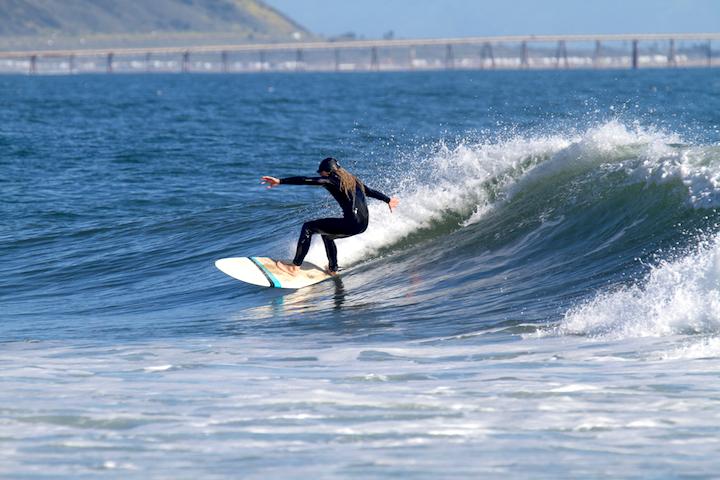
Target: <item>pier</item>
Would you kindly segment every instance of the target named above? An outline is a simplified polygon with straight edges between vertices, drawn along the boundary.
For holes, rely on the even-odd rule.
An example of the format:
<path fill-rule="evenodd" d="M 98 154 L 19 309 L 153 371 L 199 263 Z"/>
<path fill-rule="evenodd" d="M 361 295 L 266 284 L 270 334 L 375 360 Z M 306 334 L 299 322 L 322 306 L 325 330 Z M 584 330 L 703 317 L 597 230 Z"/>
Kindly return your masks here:
<path fill-rule="evenodd" d="M 185 72 L 230 73 L 281 71 L 374 71 L 488 69 L 560 69 L 712 67 L 720 64 L 713 57 L 713 42 L 720 40 L 720 33 L 676 34 L 561 35 L 543 35 L 413 39 L 329 41 L 258 44 L 237 44 L 167 47 L 10 51 L 0 51 L 0 73 L 54 74 L 95 73 Z"/>

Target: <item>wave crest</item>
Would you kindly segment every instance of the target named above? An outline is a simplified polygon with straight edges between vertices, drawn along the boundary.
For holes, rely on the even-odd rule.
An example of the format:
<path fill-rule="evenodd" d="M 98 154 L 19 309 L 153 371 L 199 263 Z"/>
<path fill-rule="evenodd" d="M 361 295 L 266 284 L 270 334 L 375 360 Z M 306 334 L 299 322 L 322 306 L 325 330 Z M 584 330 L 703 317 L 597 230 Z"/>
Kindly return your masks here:
<path fill-rule="evenodd" d="M 625 125 L 618 121 L 611 121 L 579 133 L 526 137 L 517 135 L 502 141 L 464 142 L 453 148 L 441 143 L 432 149 L 433 153 L 404 163 L 400 174 L 384 185 L 401 200 L 401 205 L 392 215 L 385 204 L 371 202 L 371 225 L 363 235 L 340 240 L 340 261 L 344 264 L 355 263 L 420 232 L 426 232 L 423 237 L 442 236 L 458 229 L 470 227 L 480 222 L 499 207 L 529 191 L 535 191 L 525 201 L 542 202 L 544 193 L 570 188 L 574 179 L 586 174 L 595 183 L 607 181 L 609 173 L 622 174 L 624 184 L 676 184 L 685 190 L 683 194 L 686 202 L 693 207 L 713 208 L 720 205 L 720 147 L 684 145 L 677 135 L 635 125 Z M 324 252 L 320 245 L 315 245 L 308 256 L 311 261 L 324 262 Z M 293 250 L 291 240 L 287 249 Z"/>

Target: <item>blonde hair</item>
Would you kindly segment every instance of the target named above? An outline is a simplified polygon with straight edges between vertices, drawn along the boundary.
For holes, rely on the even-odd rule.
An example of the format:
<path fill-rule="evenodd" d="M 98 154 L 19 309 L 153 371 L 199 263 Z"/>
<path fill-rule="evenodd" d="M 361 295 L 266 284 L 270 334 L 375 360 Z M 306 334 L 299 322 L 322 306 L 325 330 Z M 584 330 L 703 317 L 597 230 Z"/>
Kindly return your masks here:
<path fill-rule="evenodd" d="M 350 198 L 354 197 L 357 186 L 365 193 L 365 187 L 359 179 L 349 172 L 341 167 L 338 167 L 332 171 L 339 177 L 340 181 L 340 189 Z"/>

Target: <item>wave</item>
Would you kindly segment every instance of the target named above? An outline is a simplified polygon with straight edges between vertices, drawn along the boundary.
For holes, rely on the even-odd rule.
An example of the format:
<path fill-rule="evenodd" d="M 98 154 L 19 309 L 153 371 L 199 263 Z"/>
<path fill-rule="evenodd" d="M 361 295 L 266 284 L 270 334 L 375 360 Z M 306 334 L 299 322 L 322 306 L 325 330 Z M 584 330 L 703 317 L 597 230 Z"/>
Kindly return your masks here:
<path fill-rule="evenodd" d="M 380 291 L 403 291 L 407 298 L 435 299 L 450 296 L 462 300 L 450 308 L 444 301 L 415 307 L 399 297 L 395 306 L 424 317 L 429 311 L 448 316 L 450 312 L 483 312 L 484 323 L 516 325 L 566 318 L 565 311 L 597 294 L 628 283 L 650 268 L 635 259 L 647 260 L 666 247 L 691 245 L 699 233 L 717 233 L 720 220 L 714 213 L 720 199 L 720 147 L 689 144 L 674 134 L 613 121 L 582 131 L 532 136 L 513 133 L 503 139 L 464 140 L 453 146 L 443 142 L 408 153 L 388 183 L 367 178 L 370 185 L 400 197 L 401 206 L 392 214 L 382 202 L 371 202 L 371 225 L 364 234 L 338 241 L 341 266 L 357 265 L 373 260 L 378 268 L 356 270 L 368 298 L 380 298 Z M 0 287 L 0 294 L 22 295 L 26 304 L 44 297 L 38 308 L 52 310 L 55 296 L 68 289 L 76 293 L 62 302 L 70 311 L 104 311 L 107 296 L 121 296 L 107 314 L 135 312 L 135 304 L 173 308 L 209 301 L 208 288 L 229 284 L 210 267 L 210 260 L 226 254 L 281 254 L 281 248 L 293 252 L 297 229 L 283 239 L 274 240 L 277 224 L 295 224 L 301 204 L 278 213 L 274 223 L 253 212 L 275 212 L 277 207 L 251 195 L 241 208 L 227 200 L 214 198 L 202 212 L 172 208 L 162 216 L 154 214 L 139 222 L 116 223 L 111 231 L 98 228 L 107 222 L 79 220 L 36 237 L 20 237 L 11 248 L 22 249 L 14 275 Z M 66 232 L 73 232 L 75 249 L 61 254 L 47 247 L 67 237 Z M 322 265 L 326 261 L 321 242 L 315 240 L 308 259 Z M 26 285 L 13 279 L 30 275 L 34 283 Z M 239 221 L 227 221 L 235 210 L 244 215 Z M 391 308 L 393 299 L 383 295 L 383 308 Z M 532 316 L 517 317 L 521 311 L 532 311 Z M 33 242 L 30 249 L 21 242 Z"/>
<path fill-rule="evenodd" d="M 640 336 L 695 332 L 715 332 L 720 325 L 720 241 L 700 240 L 717 236 L 720 224 L 720 148 L 716 145 L 693 145 L 673 133 L 611 121 L 582 132 L 530 137 L 517 136 L 501 141 L 464 142 L 452 148 L 441 142 L 431 154 L 404 165 L 406 173 L 396 178 L 401 207 L 392 215 L 382 203 L 371 204 L 371 225 L 365 234 L 339 241 L 341 264 L 355 264 L 379 257 L 388 262 L 406 262 L 399 267 L 411 270 L 432 260 L 445 260 L 436 272 L 428 265 L 429 278 L 445 274 L 440 268 L 453 268 L 454 281 L 466 295 L 477 295 L 478 302 L 497 297 L 493 290 L 503 292 L 505 313 L 532 300 L 534 310 L 557 322 L 554 333 L 611 336 Z M 309 258 L 319 263 L 325 262 L 325 253 L 317 244 Z M 677 252 L 693 252 L 680 259 Z M 409 255 L 395 255 L 399 251 L 409 251 Z"/>
<path fill-rule="evenodd" d="M 720 331 L 720 235 L 712 240 L 702 241 L 693 252 L 674 261 L 661 261 L 659 265 L 654 267 L 644 281 L 612 291 L 599 293 L 593 298 L 570 309 L 555 330 L 559 335 L 578 334 L 608 338 L 623 338 L 683 334 L 714 333 Z"/>
<path fill-rule="evenodd" d="M 574 206 L 590 207 L 595 201 L 604 201 L 616 208 L 632 204 L 638 194 L 674 195 L 683 200 L 675 206 L 696 209 L 712 209 L 720 205 L 720 147 L 685 144 L 678 135 L 636 125 L 626 125 L 616 121 L 611 121 L 579 133 L 526 137 L 517 135 L 502 141 L 463 142 L 452 148 L 443 143 L 438 144 L 431 155 L 413 160 L 402 166 L 403 172 L 386 185 L 401 201 L 401 206 L 392 215 L 385 205 L 374 202 L 370 205 L 371 223 L 364 235 L 340 240 L 340 262 L 354 264 L 383 253 L 389 248 L 404 247 L 430 239 L 443 237 L 458 230 L 472 228 L 500 211 L 517 225 L 532 223 L 538 225 L 549 216 L 558 217 Z M 324 261 L 324 251 L 317 245 L 310 252 L 310 261 Z M 502 221 L 495 228 L 515 228 Z M 287 246 L 290 252 L 295 241 L 289 239 Z M 525 212 L 526 216 L 520 219 L 515 211 Z M 654 192 L 648 191 L 653 186 L 659 189 Z M 638 219 L 623 218 L 631 223 Z M 656 199 L 647 202 L 650 208 Z"/>

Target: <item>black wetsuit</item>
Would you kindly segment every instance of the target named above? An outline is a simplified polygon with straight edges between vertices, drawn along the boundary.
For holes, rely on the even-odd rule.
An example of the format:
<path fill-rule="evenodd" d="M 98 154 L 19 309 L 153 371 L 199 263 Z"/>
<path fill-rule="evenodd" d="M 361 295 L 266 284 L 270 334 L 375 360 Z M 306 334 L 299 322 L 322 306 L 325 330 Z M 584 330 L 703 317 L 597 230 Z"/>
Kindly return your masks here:
<path fill-rule="evenodd" d="M 328 218 L 313 220 L 303 224 L 293 264 L 300 266 L 308 252 L 313 234 L 321 234 L 329 261 L 329 269 L 337 272 L 337 251 L 334 240 L 351 236 L 364 232 L 368 225 L 369 217 L 366 198 L 368 196 L 389 203 L 391 199 L 380 192 L 364 185 L 364 192 L 359 183 L 356 188 L 354 196 L 349 196 L 341 190 L 339 176 L 332 174 L 327 177 L 291 177 L 280 179 L 280 184 L 301 185 L 319 185 L 328 190 L 342 208 L 344 218 Z"/>

